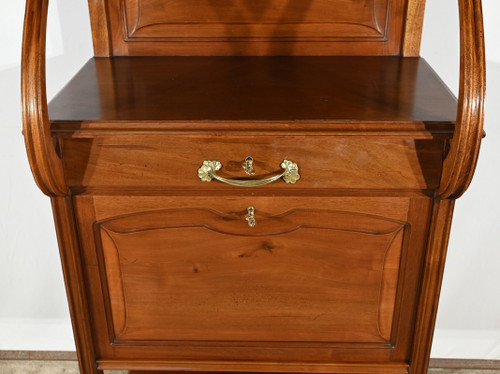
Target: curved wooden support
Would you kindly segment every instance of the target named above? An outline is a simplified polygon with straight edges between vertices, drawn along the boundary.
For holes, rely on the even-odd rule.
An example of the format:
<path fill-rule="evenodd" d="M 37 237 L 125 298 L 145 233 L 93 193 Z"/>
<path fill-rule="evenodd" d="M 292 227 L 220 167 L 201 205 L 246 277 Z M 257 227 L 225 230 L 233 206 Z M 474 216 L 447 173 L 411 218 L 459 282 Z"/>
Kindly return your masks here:
<path fill-rule="evenodd" d="M 45 46 L 48 6 L 48 0 L 27 0 L 24 27 L 21 71 L 23 122 L 23 129 L 26 148 L 31 169 L 38 187 L 48 196 L 63 196 L 67 194 L 67 187 L 65 183 L 61 159 L 57 156 L 50 132 L 46 92 L 45 73 Z"/>
<path fill-rule="evenodd" d="M 460 87 L 458 111 L 454 135 L 450 145 L 450 150 L 444 162 L 441 183 L 438 193 L 442 199 L 455 199 L 461 196 L 470 184 L 476 165 L 483 133 L 485 82 L 486 77 L 482 11 L 481 0 L 459 0 L 461 45 Z"/>

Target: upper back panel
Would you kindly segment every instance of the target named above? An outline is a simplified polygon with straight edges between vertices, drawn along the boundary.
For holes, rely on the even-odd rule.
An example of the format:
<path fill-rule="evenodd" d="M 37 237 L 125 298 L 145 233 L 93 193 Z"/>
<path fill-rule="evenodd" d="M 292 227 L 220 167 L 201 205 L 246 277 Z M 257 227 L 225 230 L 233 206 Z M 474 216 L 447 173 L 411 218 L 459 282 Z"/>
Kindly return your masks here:
<path fill-rule="evenodd" d="M 400 55 L 418 55 L 424 0 L 89 0 L 96 56 L 123 55 Z"/>

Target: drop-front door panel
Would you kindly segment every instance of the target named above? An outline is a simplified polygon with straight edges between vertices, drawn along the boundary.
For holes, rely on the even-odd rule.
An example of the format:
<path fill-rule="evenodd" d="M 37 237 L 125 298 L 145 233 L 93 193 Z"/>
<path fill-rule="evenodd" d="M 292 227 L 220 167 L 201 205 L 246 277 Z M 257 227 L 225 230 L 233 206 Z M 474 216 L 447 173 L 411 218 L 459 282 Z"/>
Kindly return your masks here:
<path fill-rule="evenodd" d="M 94 236 L 94 245 L 84 244 L 93 303 L 97 317 L 96 323 L 109 331 L 108 336 L 98 342 L 104 358 L 114 359 L 132 351 L 141 357 L 156 358 L 166 354 L 175 359 L 184 359 L 186 354 L 209 359 L 231 358 L 270 360 L 290 360 L 297 354 L 304 359 L 329 360 L 339 354 L 344 360 L 371 357 L 375 360 L 405 360 L 408 347 L 408 332 L 412 327 L 412 308 L 424 241 L 425 227 L 416 216 L 428 214 L 429 202 L 428 198 L 346 197 L 327 198 L 267 197 L 262 196 L 246 197 L 89 197 L 82 196 L 75 199 L 82 236 Z M 225 351 L 216 351 L 217 347 L 225 347 Z"/>
<path fill-rule="evenodd" d="M 317 210 L 297 210 L 262 220 L 256 211 L 258 224 L 250 228 L 243 213 L 239 218 L 204 209 L 171 209 L 131 215 L 98 223 L 97 228 L 102 246 L 113 320 L 113 331 L 117 340 L 270 341 L 296 341 L 390 343 L 395 296 L 405 223 L 351 213 Z"/>

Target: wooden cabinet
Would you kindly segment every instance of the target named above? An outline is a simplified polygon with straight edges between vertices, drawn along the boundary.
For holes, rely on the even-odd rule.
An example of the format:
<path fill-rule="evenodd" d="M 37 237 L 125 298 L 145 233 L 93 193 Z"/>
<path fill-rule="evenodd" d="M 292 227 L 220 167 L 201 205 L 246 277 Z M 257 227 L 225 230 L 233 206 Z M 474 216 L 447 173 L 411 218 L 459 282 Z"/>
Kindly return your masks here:
<path fill-rule="evenodd" d="M 48 1 L 28 0 L 23 48 L 24 137 L 35 180 L 52 201 L 81 371 L 86 374 L 116 369 L 156 371 L 301 373 L 426 373 L 454 200 L 464 192 L 472 177 L 482 135 L 484 66 L 480 0 L 460 1 L 462 38 L 461 93 L 458 102 L 427 63 L 418 56 L 424 2 L 419 0 L 224 1 L 89 0 L 96 57 L 90 60 L 49 105 L 45 102 L 44 45 Z"/>

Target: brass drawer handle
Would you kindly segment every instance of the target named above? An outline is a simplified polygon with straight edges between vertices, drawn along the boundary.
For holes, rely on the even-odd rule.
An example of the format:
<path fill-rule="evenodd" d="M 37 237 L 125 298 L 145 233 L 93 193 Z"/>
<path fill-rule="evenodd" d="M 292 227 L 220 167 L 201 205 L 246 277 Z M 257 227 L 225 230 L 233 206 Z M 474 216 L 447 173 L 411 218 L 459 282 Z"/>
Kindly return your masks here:
<path fill-rule="evenodd" d="M 252 187 L 259 186 L 271 183 L 281 178 L 287 183 L 296 183 L 300 178 L 297 164 L 285 159 L 280 165 L 284 169 L 282 173 L 268 178 L 260 179 L 243 180 L 235 179 L 230 179 L 219 176 L 216 172 L 222 168 L 221 162 L 217 161 L 204 161 L 202 166 L 198 169 L 198 177 L 205 182 L 209 182 L 214 179 L 227 184 L 244 187 Z"/>

